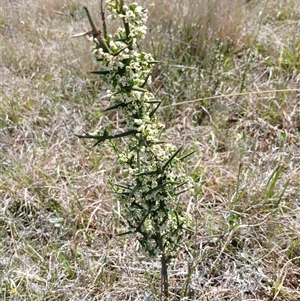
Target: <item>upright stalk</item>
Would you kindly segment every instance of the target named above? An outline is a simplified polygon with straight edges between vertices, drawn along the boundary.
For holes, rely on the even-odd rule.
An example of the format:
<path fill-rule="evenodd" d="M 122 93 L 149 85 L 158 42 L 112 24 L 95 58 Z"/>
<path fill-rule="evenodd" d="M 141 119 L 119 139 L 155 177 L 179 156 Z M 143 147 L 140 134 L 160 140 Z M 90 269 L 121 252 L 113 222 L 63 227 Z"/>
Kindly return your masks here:
<path fill-rule="evenodd" d="M 163 300 L 168 300 L 169 296 L 169 287 L 168 270 L 168 266 L 166 257 L 165 250 L 163 242 L 163 239 L 160 232 L 158 232 L 157 235 L 159 244 L 159 248 L 161 252 L 161 291 L 163 295 L 163 297 L 162 295 Z"/>
<path fill-rule="evenodd" d="M 119 28 L 116 33 L 112 35 L 107 33 L 105 15 L 101 8 L 102 23 L 105 27 L 103 32 L 97 28 L 87 8 L 85 8 L 92 30 L 82 35 L 90 35 L 95 45 L 93 53 L 101 68 L 91 73 L 101 76 L 101 83 L 107 88 L 107 97 L 110 101 L 110 105 L 103 112 L 116 110 L 122 115 L 124 122 L 116 132 L 107 127 L 100 128 L 95 134 L 76 135 L 80 138 L 95 139 L 94 147 L 109 140 L 122 138 L 127 140 L 123 151 L 113 148 L 117 161 L 128 176 L 124 179 L 117 179 L 121 182 L 112 182 L 113 190 L 121 205 L 123 217 L 127 220 L 128 230 L 118 235 L 136 234 L 143 249 L 152 257 L 159 257 L 161 261 L 161 300 L 169 300 L 168 265 L 171 259 L 175 257 L 180 244 L 179 237 L 186 228 L 188 219 L 184 214 L 185 210 L 178 200 L 179 195 L 187 190 L 182 188 L 191 181 L 184 173 L 183 160 L 193 152 L 178 157 L 182 150 L 171 143 L 161 140 L 161 134 L 165 125 L 157 121 L 156 112 L 161 102 L 147 89 L 151 79 L 152 66 L 156 63 L 150 53 L 140 52 L 137 45 L 138 41 L 145 38 L 146 30 L 147 11 L 135 3 L 126 6 L 123 0 L 106 0 L 110 20 L 120 18 L 125 28 Z"/>

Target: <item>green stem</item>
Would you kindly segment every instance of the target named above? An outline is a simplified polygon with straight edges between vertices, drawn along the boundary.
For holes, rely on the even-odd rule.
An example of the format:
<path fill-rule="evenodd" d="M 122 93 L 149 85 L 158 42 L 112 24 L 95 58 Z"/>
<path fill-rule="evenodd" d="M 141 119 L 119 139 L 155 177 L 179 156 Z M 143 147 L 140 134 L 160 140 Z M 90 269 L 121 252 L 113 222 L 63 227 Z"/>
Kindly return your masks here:
<path fill-rule="evenodd" d="M 98 41 L 98 43 L 103 50 L 104 52 L 109 53 L 110 51 L 110 50 L 107 45 L 105 41 L 102 37 L 101 34 L 101 30 L 97 28 L 93 19 L 91 16 L 89 11 L 87 7 L 84 7 L 84 11 L 85 10 L 90 24 L 92 29 L 92 34 L 94 38 Z"/>
<path fill-rule="evenodd" d="M 162 296 L 161 300 L 166 301 L 168 300 L 169 296 L 169 292 L 168 273 L 168 266 L 166 258 L 164 245 L 163 243 L 163 239 L 159 230 L 157 232 L 156 238 L 157 236 L 159 248 L 161 252 L 161 290 Z"/>
<path fill-rule="evenodd" d="M 128 24 L 125 20 L 125 18 L 121 18 L 123 19 L 123 24 L 125 29 L 126 35 L 126 39 L 129 40 L 130 40 L 129 35 L 130 35 L 130 31 L 129 22 Z M 122 0 L 120 0 L 120 11 L 123 15 L 124 13 L 123 7 L 124 5 L 124 1 Z M 130 50 L 131 48 L 129 44 Z"/>
<path fill-rule="evenodd" d="M 101 0 L 101 6 L 100 4 L 101 14 L 102 22 L 103 30 L 103 34 L 105 40 L 107 37 L 107 27 L 106 22 L 105 15 L 103 7 L 103 0 Z"/>

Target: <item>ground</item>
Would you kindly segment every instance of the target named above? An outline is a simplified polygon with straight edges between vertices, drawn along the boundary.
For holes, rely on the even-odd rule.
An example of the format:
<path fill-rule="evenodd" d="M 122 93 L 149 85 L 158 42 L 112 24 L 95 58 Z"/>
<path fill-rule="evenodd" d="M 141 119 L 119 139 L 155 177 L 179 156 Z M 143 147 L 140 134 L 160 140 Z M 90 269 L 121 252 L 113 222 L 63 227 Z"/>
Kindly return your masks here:
<path fill-rule="evenodd" d="M 233 0 L 195 1 L 141 0 L 137 2 L 149 9 L 148 34 L 140 48 L 151 53 L 159 62 L 153 70 L 151 89 L 164 102 L 158 113 L 160 121 L 167 125 L 163 138 L 196 153 L 187 162 L 186 171 L 194 179 L 194 189 L 181 198 L 194 229 L 180 238 L 183 247 L 170 267 L 170 300 L 268 300 L 300 301 L 300 103 L 300 4 L 298 0 L 250 1 Z M 87 5 L 100 26 L 100 0 L 83 3 L 78 0 L 50 1 L 3 0 L 0 19 L 1 62 L 0 129 L 0 300 L 156 300 L 160 290 L 160 268 L 158 260 L 147 258 L 134 236 L 116 236 L 127 228 L 118 203 L 110 190 L 109 179 L 122 176 L 109 145 L 92 148 L 92 142 L 78 139 L 75 134 L 94 130 L 106 123 L 116 126 L 118 116 L 102 114 L 101 110 L 107 105 L 101 98 L 105 92 L 100 79 L 90 73 L 97 65 L 91 54 L 91 42 L 84 38 L 74 39 L 69 36 L 90 29 L 82 5 Z"/>

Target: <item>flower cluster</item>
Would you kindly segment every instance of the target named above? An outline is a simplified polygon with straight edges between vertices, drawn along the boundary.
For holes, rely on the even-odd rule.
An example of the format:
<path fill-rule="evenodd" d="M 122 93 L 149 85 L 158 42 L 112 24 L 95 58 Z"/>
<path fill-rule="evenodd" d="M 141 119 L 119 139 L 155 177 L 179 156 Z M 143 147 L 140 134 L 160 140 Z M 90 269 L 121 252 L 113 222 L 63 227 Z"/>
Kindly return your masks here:
<path fill-rule="evenodd" d="M 100 70 L 92 72 L 100 75 L 103 83 L 107 90 L 107 95 L 111 103 L 107 110 L 118 110 L 123 116 L 125 123 L 119 134 L 110 133 L 105 128 L 102 135 L 90 135 L 85 137 L 97 139 L 96 144 L 111 139 L 128 136 L 124 152 L 116 151 L 117 160 L 127 173 L 129 177 L 120 184 L 112 184 L 123 208 L 123 213 L 128 223 L 129 229 L 128 233 L 137 233 L 140 243 L 149 254 L 156 255 L 164 253 L 166 260 L 170 260 L 174 255 L 179 242 L 180 235 L 186 226 L 186 219 L 180 207 L 177 196 L 184 191 L 184 187 L 190 180 L 181 171 L 182 158 L 178 158 L 180 151 L 172 144 L 163 142 L 160 138 L 164 125 L 156 120 L 155 113 L 161 103 L 146 88 L 151 79 L 151 69 L 155 62 L 151 54 L 138 51 L 137 42 L 145 38 L 146 30 L 147 11 L 135 3 L 126 6 L 122 0 L 108 0 L 107 3 L 110 15 L 107 20 L 113 20 L 119 18 L 123 21 L 124 28 L 119 28 L 114 35 L 108 35 L 95 39 L 94 55 L 101 65 Z"/>
<path fill-rule="evenodd" d="M 132 25 L 130 32 L 127 37 L 134 39 L 144 39 L 147 31 L 146 23 L 147 19 L 147 10 L 143 8 L 136 3 L 135 2 L 129 5 L 124 4 L 120 1 L 112 1 L 108 0 L 107 2 L 111 15 L 107 18 L 113 20 L 119 18 L 124 20 L 128 24 Z M 123 29 L 119 29 L 116 35 L 117 36 L 122 33 Z M 120 35 L 123 36 L 125 35 Z"/>

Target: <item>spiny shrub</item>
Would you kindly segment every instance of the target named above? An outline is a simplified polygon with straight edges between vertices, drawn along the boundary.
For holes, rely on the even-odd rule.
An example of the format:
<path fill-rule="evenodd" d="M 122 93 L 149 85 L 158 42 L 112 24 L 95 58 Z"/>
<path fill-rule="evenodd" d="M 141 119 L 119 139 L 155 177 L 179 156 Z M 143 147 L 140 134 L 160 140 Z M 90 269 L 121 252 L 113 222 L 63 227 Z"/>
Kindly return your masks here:
<path fill-rule="evenodd" d="M 186 191 L 191 185 L 191 179 L 185 174 L 183 160 L 189 156 L 191 152 L 180 156 L 182 148 L 160 139 L 165 125 L 157 120 L 156 112 L 161 103 L 147 88 L 151 80 L 151 72 L 153 65 L 157 63 L 149 53 L 139 51 L 138 42 L 145 38 L 146 30 L 147 10 L 135 3 L 126 5 L 123 0 L 110 0 L 106 2 L 109 14 L 107 20 L 101 5 L 102 15 L 103 31 L 97 28 L 86 7 L 86 11 L 92 28 L 93 29 L 85 34 L 90 36 L 94 44 L 93 53 L 100 66 L 99 70 L 91 72 L 100 76 L 102 84 L 107 90 L 107 96 L 111 104 L 103 112 L 117 110 L 123 117 L 124 122 L 116 133 L 107 127 L 99 129 L 93 134 L 76 135 L 81 138 L 95 139 L 94 147 L 109 140 L 108 145 L 112 146 L 118 163 L 128 176 L 119 183 L 111 182 L 112 187 L 122 207 L 122 213 L 128 224 L 128 230 L 120 235 L 135 233 L 142 247 L 150 255 L 161 259 L 162 297 L 167 298 L 169 293 L 168 284 L 168 265 L 180 246 L 180 237 L 183 231 L 188 228 L 188 219 L 179 201 L 179 195 Z M 119 27 L 114 34 L 107 34 L 107 21 L 120 19 L 124 27 Z M 125 145 L 122 151 L 112 142 L 122 137 Z"/>

